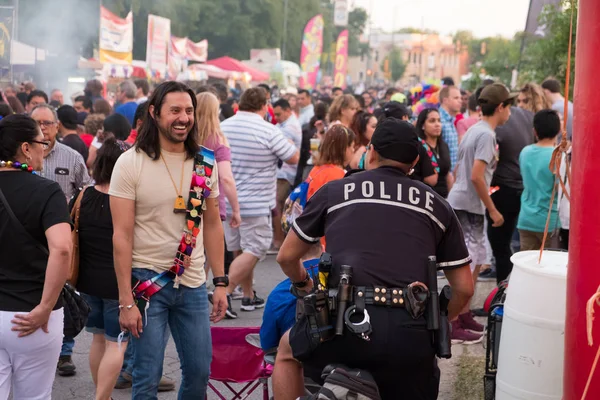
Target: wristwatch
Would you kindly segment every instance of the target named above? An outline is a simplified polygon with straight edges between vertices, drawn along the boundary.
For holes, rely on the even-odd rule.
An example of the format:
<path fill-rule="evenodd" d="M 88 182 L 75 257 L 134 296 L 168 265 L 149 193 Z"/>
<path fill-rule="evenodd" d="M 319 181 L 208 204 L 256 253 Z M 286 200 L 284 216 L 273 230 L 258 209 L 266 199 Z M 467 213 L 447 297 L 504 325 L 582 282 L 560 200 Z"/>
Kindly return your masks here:
<path fill-rule="evenodd" d="M 225 287 L 229 286 L 229 279 L 227 275 L 219 277 L 214 277 L 213 280 L 213 285 L 216 287 L 220 287 L 218 286 Z"/>
<path fill-rule="evenodd" d="M 299 289 L 306 287 L 311 278 L 310 279 L 310 274 L 307 273 L 305 279 L 299 282 L 292 282 L 295 287 Z"/>

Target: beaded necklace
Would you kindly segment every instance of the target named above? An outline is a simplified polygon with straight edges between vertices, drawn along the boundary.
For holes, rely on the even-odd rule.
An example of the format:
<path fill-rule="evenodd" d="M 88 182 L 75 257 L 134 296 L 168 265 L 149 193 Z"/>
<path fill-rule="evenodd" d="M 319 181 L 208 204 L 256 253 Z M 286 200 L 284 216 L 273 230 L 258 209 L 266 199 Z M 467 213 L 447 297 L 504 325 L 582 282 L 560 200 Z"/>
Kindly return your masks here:
<path fill-rule="evenodd" d="M 3 168 L 7 167 L 29 172 L 30 173 L 34 173 L 33 168 L 26 163 L 15 162 L 11 161 L 0 161 L 0 167 Z"/>
<path fill-rule="evenodd" d="M 196 245 L 196 239 L 200 231 L 202 213 L 206 208 L 206 201 L 211 191 L 210 191 L 212 172 L 215 162 L 213 151 L 202 146 L 194 158 L 194 168 L 190 185 L 188 203 L 185 211 L 186 215 L 184 227 L 181 240 L 176 253 L 173 264 L 169 270 L 165 271 L 150 279 L 143 282 L 138 282 L 133 289 L 135 299 L 142 299 L 148 301 L 151 296 L 160 290 L 170 281 L 174 281 L 173 288 L 179 288 L 180 277 L 191 264 L 191 259 L 192 253 Z"/>

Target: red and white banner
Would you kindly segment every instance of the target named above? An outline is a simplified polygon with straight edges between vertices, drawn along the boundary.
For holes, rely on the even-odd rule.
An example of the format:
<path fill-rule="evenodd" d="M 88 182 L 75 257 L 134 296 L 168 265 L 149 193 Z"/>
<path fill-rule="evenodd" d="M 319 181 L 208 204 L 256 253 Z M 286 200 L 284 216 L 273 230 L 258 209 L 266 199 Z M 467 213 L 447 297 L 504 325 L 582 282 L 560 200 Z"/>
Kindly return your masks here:
<path fill-rule="evenodd" d="M 334 81 L 333 85 L 345 89 L 346 87 L 346 80 L 348 65 L 348 30 L 343 30 L 339 35 L 337 40 L 336 49 L 335 63 L 334 76 Z"/>
<path fill-rule="evenodd" d="M 130 65 L 132 61 L 133 37 L 133 16 L 131 11 L 125 18 L 121 18 L 112 13 L 101 5 L 100 12 L 99 57 L 101 63 L 120 64 Z"/>
<path fill-rule="evenodd" d="M 189 61 L 206 62 L 207 60 L 208 46 L 208 42 L 206 39 L 199 42 L 195 43 L 188 39 L 187 46 L 187 58 Z"/>
<path fill-rule="evenodd" d="M 167 72 L 168 62 L 168 56 L 171 39 L 170 28 L 170 19 L 165 18 L 149 14 L 148 19 L 147 52 L 146 59 L 148 68 L 152 73 L 153 77 L 158 78 L 163 78 Z"/>
<path fill-rule="evenodd" d="M 184 69 L 184 65 L 186 58 L 187 50 L 187 46 L 188 38 L 179 38 L 171 35 L 168 62 L 168 73 L 167 77 L 170 79 L 175 80 Z"/>
<path fill-rule="evenodd" d="M 192 42 L 189 38 L 179 38 L 171 35 L 171 38 L 168 63 L 169 67 L 168 75 L 169 79 L 175 79 L 179 76 L 181 72 L 185 72 L 188 61 L 192 61 L 205 62 L 207 59 L 207 50 L 208 44 L 207 39 L 197 43 Z"/>

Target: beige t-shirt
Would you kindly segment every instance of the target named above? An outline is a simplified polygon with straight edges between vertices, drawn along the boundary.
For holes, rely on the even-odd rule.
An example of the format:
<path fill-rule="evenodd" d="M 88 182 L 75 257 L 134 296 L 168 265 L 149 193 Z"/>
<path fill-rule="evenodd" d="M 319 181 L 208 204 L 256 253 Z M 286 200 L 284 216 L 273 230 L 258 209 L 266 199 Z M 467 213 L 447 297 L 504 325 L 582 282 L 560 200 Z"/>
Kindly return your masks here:
<path fill-rule="evenodd" d="M 171 268 L 186 224 L 185 214 L 173 212 L 177 194 L 164 163 L 161 159 L 154 161 L 145 153 L 132 148 L 119 157 L 113 171 L 110 186 L 109 195 L 135 201 L 135 219 L 133 244 L 132 267 L 149 269 L 160 273 Z M 206 280 L 204 268 L 205 258 L 203 240 L 203 223 L 197 238 L 196 246 L 192 253 L 191 264 L 181 276 L 180 284 L 193 288 L 201 286 Z M 186 153 L 170 153 L 163 150 L 161 152 L 179 190 L 182 164 Z M 182 195 L 187 205 L 194 159 L 187 159 L 183 166 L 184 170 Z M 217 166 L 215 162 L 211 178 L 212 184 L 209 198 L 217 198 L 219 194 Z"/>

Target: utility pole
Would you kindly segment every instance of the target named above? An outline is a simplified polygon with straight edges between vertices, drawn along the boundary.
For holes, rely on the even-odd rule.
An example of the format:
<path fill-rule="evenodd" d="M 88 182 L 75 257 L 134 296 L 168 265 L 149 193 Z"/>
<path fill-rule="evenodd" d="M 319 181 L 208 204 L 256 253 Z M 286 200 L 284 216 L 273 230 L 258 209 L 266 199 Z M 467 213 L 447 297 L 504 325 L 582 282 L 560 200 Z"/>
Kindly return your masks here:
<path fill-rule="evenodd" d="M 371 60 L 372 62 L 372 50 L 371 46 L 372 36 L 373 25 L 372 21 L 373 15 L 373 0 L 370 0 L 369 7 L 369 20 L 368 18 L 369 23 L 368 50 L 367 57 L 368 55 L 367 62 L 367 71 L 365 71 L 365 83 L 370 84 L 372 80 L 371 76 L 373 72 L 371 68 L 372 66 Z M 370 71 L 371 75 L 368 75 Z"/>
<path fill-rule="evenodd" d="M 288 0 L 284 0 L 284 8 L 283 29 L 283 39 L 281 47 L 281 53 L 282 60 L 286 60 L 286 51 L 287 31 L 287 27 L 288 5 Z"/>
<path fill-rule="evenodd" d="M 19 0 L 14 0 L 14 19 L 13 24 L 14 30 L 14 34 L 12 39 L 17 40 L 19 36 L 18 34 L 19 22 Z"/>

